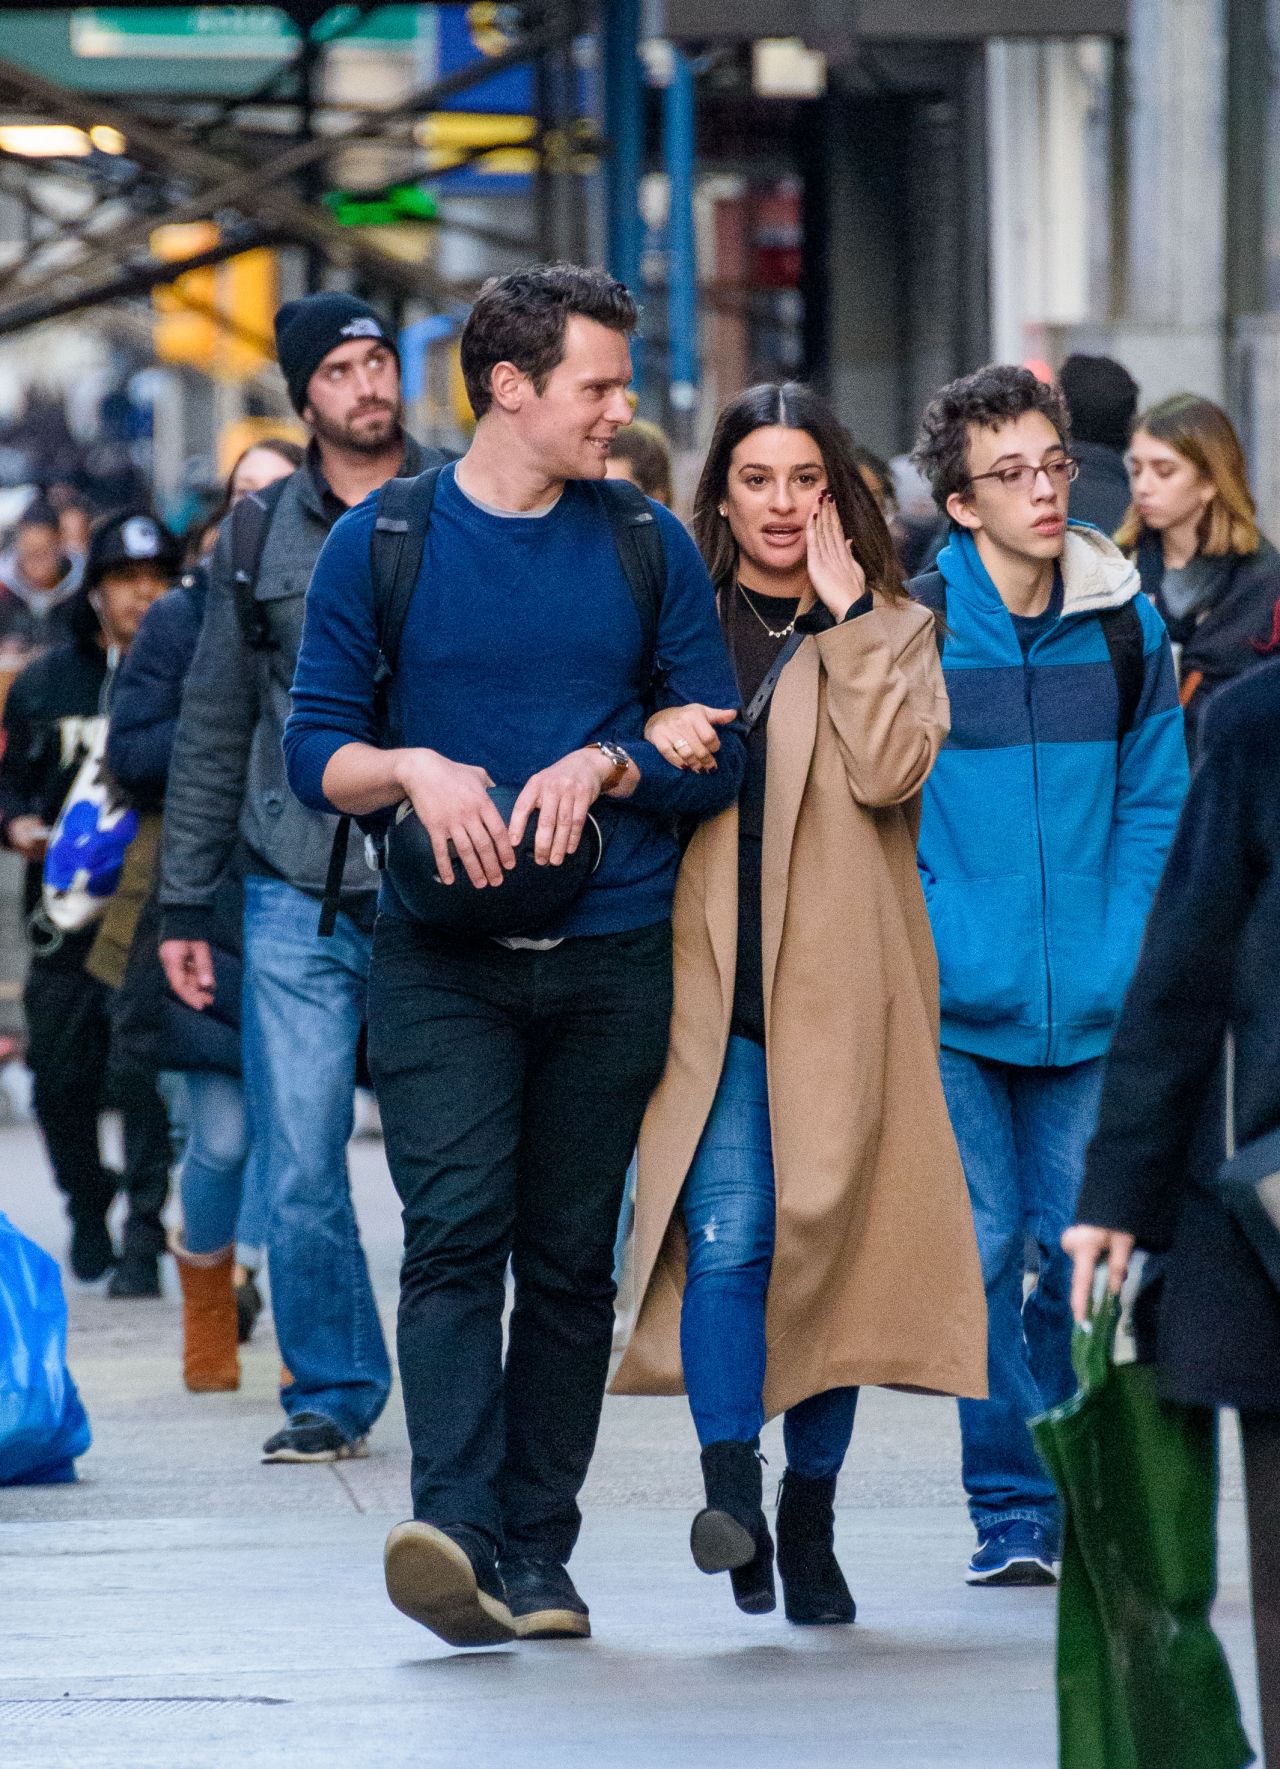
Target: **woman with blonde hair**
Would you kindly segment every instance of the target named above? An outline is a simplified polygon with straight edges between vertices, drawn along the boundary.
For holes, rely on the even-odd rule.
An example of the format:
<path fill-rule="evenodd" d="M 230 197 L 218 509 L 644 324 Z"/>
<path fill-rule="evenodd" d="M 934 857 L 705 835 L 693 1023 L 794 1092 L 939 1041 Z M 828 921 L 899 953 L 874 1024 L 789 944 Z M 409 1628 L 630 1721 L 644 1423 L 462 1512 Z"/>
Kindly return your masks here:
<path fill-rule="evenodd" d="M 741 802 L 696 830 L 683 861 L 675 901 L 675 1000 L 668 1063 L 641 1130 L 636 1215 L 637 1327 L 614 1384 L 619 1393 L 688 1393 L 700 1443 L 707 1504 L 692 1523 L 691 1552 L 703 1572 L 730 1571 L 738 1608 L 758 1614 L 774 1609 L 773 1542 L 763 1512 L 759 1433 L 767 1417 L 783 1414 L 787 1463 L 777 1507 L 777 1556 L 788 1620 L 799 1623 L 851 1623 L 856 1609 L 833 1550 L 834 1498 L 861 1384 L 981 1397 L 985 1392 L 986 1319 L 972 1214 L 938 1074 L 938 974 L 915 858 L 921 789 L 949 727 L 933 617 L 907 598 L 883 515 L 857 470 L 849 438 L 827 406 L 804 386 L 756 386 L 721 412 L 697 495 L 693 528 L 714 582 L 750 735 Z M 686 707 L 655 715 L 645 733 L 677 767 L 714 768 L 721 709 Z"/>
<path fill-rule="evenodd" d="M 1210 400 L 1182 392 L 1163 401 L 1140 416 L 1127 455 L 1133 502 L 1115 539 L 1136 557 L 1144 589 L 1166 622 L 1178 662 L 1180 697 L 1186 716 L 1188 746 L 1194 753 L 1201 718 L 1210 698 L 1224 684 L 1275 651 L 1280 640 L 1280 554 L 1259 532 L 1242 447 L 1227 414 Z"/>

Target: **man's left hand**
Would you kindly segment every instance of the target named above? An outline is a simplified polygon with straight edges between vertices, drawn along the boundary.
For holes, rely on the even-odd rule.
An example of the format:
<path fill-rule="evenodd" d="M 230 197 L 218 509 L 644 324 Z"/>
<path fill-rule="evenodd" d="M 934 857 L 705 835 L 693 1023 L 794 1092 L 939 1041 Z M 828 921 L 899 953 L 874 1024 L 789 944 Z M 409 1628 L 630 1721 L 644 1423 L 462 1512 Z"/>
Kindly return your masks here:
<path fill-rule="evenodd" d="M 603 751 L 593 746 L 577 750 L 529 779 L 514 806 L 508 830 L 513 848 L 520 845 L 530 816 L 536 808 L 539 814 L 534 846 L 535 863 L 560 865 L 579 845 L 588 813 L 614 768 Z M 634 765 L 630 774 L 610 796 L 625 797 L 634 789 L 635 777 Z"/>

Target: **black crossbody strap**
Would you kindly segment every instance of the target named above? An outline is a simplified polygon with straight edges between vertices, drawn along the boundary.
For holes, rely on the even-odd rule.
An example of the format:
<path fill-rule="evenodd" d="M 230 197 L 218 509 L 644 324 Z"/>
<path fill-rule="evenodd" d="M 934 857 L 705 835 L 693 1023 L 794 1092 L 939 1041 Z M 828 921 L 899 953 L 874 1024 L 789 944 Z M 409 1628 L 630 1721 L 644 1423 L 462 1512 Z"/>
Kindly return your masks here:
<path fill-rule="evenodd" d="M 739 732 L 743 735 L 749 734 L 763 715 L 770 701 L 784 667 L 803 642 L 806 634 L 793 631 L 779 651 L 770 668 L 738 723 Z"/>

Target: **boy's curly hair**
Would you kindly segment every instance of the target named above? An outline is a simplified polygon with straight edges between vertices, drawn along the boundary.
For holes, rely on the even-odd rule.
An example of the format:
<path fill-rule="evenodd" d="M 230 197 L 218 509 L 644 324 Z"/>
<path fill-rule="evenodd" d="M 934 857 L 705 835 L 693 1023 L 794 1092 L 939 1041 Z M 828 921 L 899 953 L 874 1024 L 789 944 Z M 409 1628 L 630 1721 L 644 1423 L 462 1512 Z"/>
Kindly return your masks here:
<path fill-rule="evenodd" d="M 1065 447 L 1070 442 L 1070 420 L 1065 402 L 1059 390 L 1040 381 L 1030 370 L 1012 365 L 992 364 L 949 383 L 932 400 L 924 413 L 918 438 L 911 457 L 929 483 L 938 509 L 945 513 L 948 498 L 954 493 L 963 493 L 970 483 L 968 457 L 969 427 L 995 428 L 1035 410 L 1043 414 L 1056 429 Z"/>

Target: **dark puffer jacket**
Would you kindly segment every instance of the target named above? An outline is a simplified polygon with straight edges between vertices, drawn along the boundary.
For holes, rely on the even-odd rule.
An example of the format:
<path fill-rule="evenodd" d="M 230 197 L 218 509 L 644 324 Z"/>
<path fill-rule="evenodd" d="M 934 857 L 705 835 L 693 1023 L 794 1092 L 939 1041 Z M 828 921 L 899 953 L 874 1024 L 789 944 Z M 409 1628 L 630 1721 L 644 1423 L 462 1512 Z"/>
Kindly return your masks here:
<path fill-rule="evenodd" d="M 157 954 L 162 929 L 157 885 L 138 922 L 122 986 L 113 1005 L 113 1036 L 120 1053 L 150 1068 L 184 1071 L 210 1069 L 240 1074 L 240 1030 L 242 885 L 239 865 L 233 863 L 217 888 L 208 929 L 216 979 L 214 1004 L 200 1013 L 186 1006 L 170 990 Z M 156 810 L 162 806 L 185 680 L 201 630 L 207 586 L 203 570 L 186 573 L 177 586 L 149 609 L 115 683 L 107 748 L 107 761 L 118 784 L 140 810 Z"/>
<path fill-rule="evenodd" d="M 1272 662 L 1222 691 L 1205 718 L 1200 759 L 1147 928 L 1141 959 L 1111 1048 L 1098 1127 L 1088 1154 L 1078 1220 L 1134 1234 L 1140 1246 L 1166 1256 L 1158 1291 L 1158 1354 L 1167 1393 L 1187 1402 L 1280 1412 L 1280 1297 L 1250 1245 L 1217 1198 L 1198 1182 L 1215 1172 L 1224 1155 L 1223 1050 L 1229 1028 L 1236 1050 L 1236 1133 L 1239 1147 L 1280 1126 L 1280 991 L 1275 984 L 1280 937 L 1280 662 Z"/>
<path fill-rule="evenodd" d="M 1144 533 L 1139 540 L 1136 557 L 1144 592 L 1150 596 L 1164 620 L 1172 642 L 1179 648 L 1179 675 L 1186 720 L 1189 753 L 1197 754 L 1201 720 L 1212 697 L 1228 682 L 1264 661 L 1277 647 L 1280 606 L 1280 553 L 1264 538 L 1254 554 L 1235 555 L 1223 590 L 1207 609 L 1181 619 L 1171 614 L 1162 594 L 1164 567 L 1160 542 L 1156 535 Z"/>

